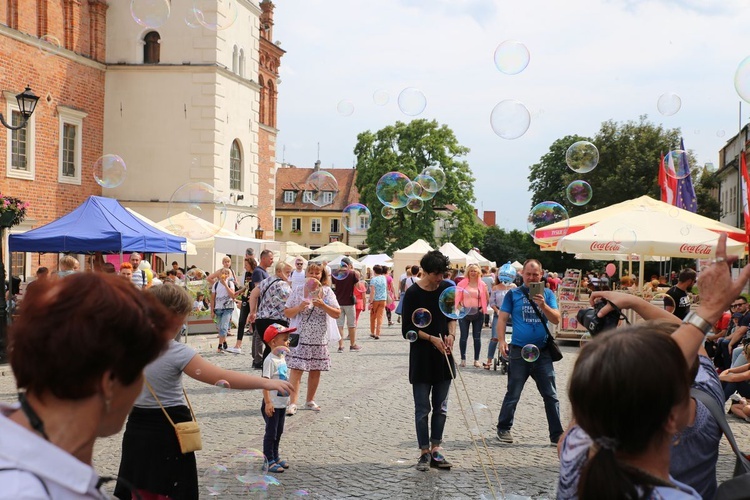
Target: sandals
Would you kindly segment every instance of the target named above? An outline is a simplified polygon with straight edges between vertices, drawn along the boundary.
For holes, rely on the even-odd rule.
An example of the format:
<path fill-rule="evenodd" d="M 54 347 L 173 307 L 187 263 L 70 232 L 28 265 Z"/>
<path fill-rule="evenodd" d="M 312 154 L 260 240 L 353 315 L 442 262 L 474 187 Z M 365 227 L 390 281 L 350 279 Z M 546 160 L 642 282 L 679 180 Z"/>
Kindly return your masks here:
<path fill-rule="evenodd" d="M 480 368 L 482 366 L 478 360 L 476 360 L 475 359 L 473 367 L 474 366 L 476 368 Z"/>
<path fill-rule="evenodd" d="M 292 403 L 293 404 L 288 405 L 286 411 L 286 415 L 289 416 L 296 414 L 297 410 L 298 409 L 296 404 Z"/>
<path fill-rule="evenodd" d="M 465 360 L 461 360 L 460 365 L 458 365 L 462 368 L 466 367 L 466 362 Z"/>
<path fill-rule="evenodd" d="M 289 467 L 289 465 L 287 461 L 282 459 L 279 459 L 274 462 L 283 468 L 286 469 L 290 468 Z"/>
<path fill-rule="evenodd" d="M 305 403 L 305 409 L 314 411 L 318 412 L 321 411 L 321 407 L 318 405 L 313 401 L 310 401 Z"/>
<path fill-rule="evenodd" d="M 486 363 L 482 363 L 482 367 L 483 366 L 485 370 L 490 370 L 491 366 L 491 364 Z"/>
<path fill-rule="evenodd" d="M 269 473 L 282 473 L 285 471 L 284 467 L 280 464 L 276 462 L 271 462 L 273 463 L 269 463 L 268 470 Z"/>

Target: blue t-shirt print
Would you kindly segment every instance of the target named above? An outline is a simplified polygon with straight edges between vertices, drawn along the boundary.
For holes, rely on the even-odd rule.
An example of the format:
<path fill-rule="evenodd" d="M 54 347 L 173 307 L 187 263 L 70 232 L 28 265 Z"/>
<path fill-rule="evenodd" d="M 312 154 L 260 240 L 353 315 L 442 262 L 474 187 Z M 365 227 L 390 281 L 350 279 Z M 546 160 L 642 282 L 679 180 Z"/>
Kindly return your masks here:
<path fill-rule="evenodd" d="M 521 287 L 509 290 L 504 299 L 501 307 L 501 311 L 510 314 L 512 319 L 513 334 L 511 340 L 511 345 L 521 346 L 532 344 L 536 345 L 541 348 L 546 344 L 546 331 L 542 322 L 535 312 L 529 300 L 526 299 L 524 292 L 528 293 L 528 289 L 525 285 Z M 544 288 L 544 294 L 545 302 L 550 307 L 554 309 L 558 309 L 556 298 L 554 294 L 551 290 Z M 542 311 L 539 312 L 543 315 Z"/>

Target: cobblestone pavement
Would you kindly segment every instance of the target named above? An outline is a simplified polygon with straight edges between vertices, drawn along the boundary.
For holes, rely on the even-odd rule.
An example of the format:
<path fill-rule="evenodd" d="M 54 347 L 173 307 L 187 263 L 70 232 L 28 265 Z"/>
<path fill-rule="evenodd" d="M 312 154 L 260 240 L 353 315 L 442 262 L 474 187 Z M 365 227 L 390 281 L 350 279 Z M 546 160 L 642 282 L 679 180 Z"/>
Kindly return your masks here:
<path fill-rule="evenodd" d="M 555 448 L 550 447 L 542 400 L 530 379 L 518 405 L 513 432 L 517 444 L 504 446 L 496 440 L 494 426 L 508 379 L 498 371 L 464 367 L 450 391 L 449 412 L 444 439 L 445 456 L 455 464 L 451 471 L 418 472 L 414 467 L 418 457 L 413 416 L 413 401 L 407 377 L 408 343 L 400 336 L 400 324 L 385 329 L 379 341 L 369 339 L 367 314 L 360 319 L 358 343 L 364 348 L 359 352 L 332 353 L 333 369 L 323 374 L 316 400 L 323 409 L 320 413 L 302 410 L 287 419 L 280 450 L 292 467 L 276 476 L 281 485 L 269 487 L 268 498 L 291 498 L 306 491 L 311 498 L 466 499 L 492 498 L 489 482 L 499 499 L 502 491 L 509 499 L 513 494 L 535 498 L 554 498 L 559 464 Z M 226 465 L 226 490 L 220 496 L 227 498 L 248 497 L 243 485 L 233 478 L 236 471 L 232 457 L 243 449 L 262 449 L 263 421 L 259 410 L 262 397 L 259 391 L 223 391 L 185 377 L 185 384 L 200 423 L 204 449 L 196 454 L 203 497 L 209 497 L 205 473 L 212 465 Z M 211 361 L 226 368 L 253 372 L 249 354 L 216 354 L 214 336 L 191 336 L 189 342 Z M 119 462 L 121 434 L 97 441 L 94 464 L 101 475 L 116 475 Z M 563 344 L 564 359 L 555 365 L 564 425 L 571 416 L 565 388 L 579 348 L 576 343 Z M 14 382 L 7 366 L 0 366 L 0 401 L 15 401 Z M 734 460 L 727 444 L 722 444 L 718 475 L 720 480 L 730 478 Z M 741 446 L 748 449 L 750 426 L 736 419 L 729 418 Z M 489 329 L 483 329 L 482 356 L 486 355 Z M 302 382 L 300 402 L 304 403 L 306 375 Z M 475 408 L 479 425 L 473 422 L 469 409 Z M 471 421 L 466 424 L 460 407 Z M 484 435 L 487 449 L 477 436 Z M 473 352 L 470 338 L 468 352 Z"/>

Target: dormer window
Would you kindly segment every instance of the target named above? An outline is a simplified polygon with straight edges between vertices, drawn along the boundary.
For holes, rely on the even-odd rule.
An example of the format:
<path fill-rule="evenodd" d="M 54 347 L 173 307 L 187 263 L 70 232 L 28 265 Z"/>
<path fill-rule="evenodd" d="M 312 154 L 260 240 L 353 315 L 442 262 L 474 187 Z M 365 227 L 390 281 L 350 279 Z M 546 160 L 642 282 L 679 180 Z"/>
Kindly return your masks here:
<path fill-rule="evenodd" d="M 333 202 L 334 194 L 335 193 L 327 191 L 323 193 L 323 200 L 325 205 L 331 204 Z"/>
<path fill-rule="evenodd" d="M 295 201 L 295 192 L 291 190 L 285 190 L 284 193 L 284 203 L 294 203 Z"/>
<path fill-rule="evenodd" d="M 313 199 L 313 192 L 311 191 L 305 191 L 303 194 L 303 203 L 312 203 Z"/>

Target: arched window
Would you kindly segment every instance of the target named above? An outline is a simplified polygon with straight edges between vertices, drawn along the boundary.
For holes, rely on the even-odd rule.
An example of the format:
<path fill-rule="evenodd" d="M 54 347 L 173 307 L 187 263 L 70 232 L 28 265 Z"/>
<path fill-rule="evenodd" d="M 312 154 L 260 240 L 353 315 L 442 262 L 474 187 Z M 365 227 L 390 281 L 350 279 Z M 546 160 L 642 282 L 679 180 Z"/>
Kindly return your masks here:
<path fill-rule="evenodd" d="M 245 75 L 245 58 L 244 49 L 240 49 L 239 54 L 239 76 L 244 77 Z"/>
<path fill-rule="evenodd" d="M 242 189 L 242 156 L 240 146 L 238 140 L 234 140 L 231 147 L 230 154 L 230 189 L 241 191 Z"/>
<path fill-rule="evenodd" d="M 160 37 L 159 33 L 155 31 L 151 31 L 144 36 L 144 64 L 158 64 L 160 61 Z"/>
<path fill-rule="evenodd" d="M 232 72 L 236 74 L 237 72 L 238 74 L 238 61 L 239 53 L 237 45 L 234 45 L 233 49 L 232 64 Z"/>
<path fill-rule="evenodd" d="M 262 75 L 259 75 L 260 94 L 259 113 L 259 122 L 265 125 L 267 116 L 266 109 L 268 100 L 266 94 L 267 89 L 264 84 L 264 79 Z"/>

